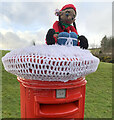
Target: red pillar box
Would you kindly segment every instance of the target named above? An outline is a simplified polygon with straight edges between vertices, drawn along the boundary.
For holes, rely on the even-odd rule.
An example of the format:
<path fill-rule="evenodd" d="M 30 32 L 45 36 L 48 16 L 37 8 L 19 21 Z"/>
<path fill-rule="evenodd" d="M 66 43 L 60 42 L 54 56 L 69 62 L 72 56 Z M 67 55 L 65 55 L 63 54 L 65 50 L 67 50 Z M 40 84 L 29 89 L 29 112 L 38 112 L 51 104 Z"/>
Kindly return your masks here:
<path fill-rule="evenodd" d="M 47 81 L 29 80 L 20 78 L 19 77 L 17 78 L 20 83 L 20 88 L 21 106 L 21 118 L 69 118 L 69 119 L 72 118 L 84 118 L 84 114 L 85 96 L 85 88 L 86 82 L 85 78 L 80 78 L 76 80 L 65 82 L 59 82 L 55 81 L 51 82 Z"/>
<path fill-rule="evenodd" d="M 55 45 L 48 46 L 44 45 L 40 45 L 38 46 L 31 47 L 20 49 L 19 49 L 12 51 L 4 56 L 2 59 L 6 72 L 7 71 L 18 76 L 18 81 L 20 82 L 21 108 L 21 118 L 51 118 L 55 120 L 55 118 L 68 118 L 69 120 L 73 120 L 69 118 L 84 118 L 84 114 L 85 94 L 85 89 L 86 81 L 84 77 L 82 76 L 85 76 L 91 73 L 96 71 L 99 63 L 99 59 L 94 56 L 87 50 L 80 49 L 80 48 L 76 46 L 74 47 L 70 47 Z"/>

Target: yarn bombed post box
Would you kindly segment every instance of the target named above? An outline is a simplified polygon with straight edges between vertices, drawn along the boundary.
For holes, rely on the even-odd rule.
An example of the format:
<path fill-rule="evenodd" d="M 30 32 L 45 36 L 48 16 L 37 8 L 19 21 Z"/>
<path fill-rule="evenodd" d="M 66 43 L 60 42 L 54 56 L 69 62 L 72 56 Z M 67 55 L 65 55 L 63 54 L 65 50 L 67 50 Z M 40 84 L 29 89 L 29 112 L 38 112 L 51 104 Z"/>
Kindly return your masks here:
<path fill-rule="evenodd" d="M 87 50 L 80 49 L 80 47 L 76 46 L 46 45 L 40 45 L 38 46 L 34 46 L 26 48 L 14 50 L 6 54 L 2 59 L 6 72 L 7 71 L 18 76 L 17 78 L 20 83 L 20 87 L 21 107 L 21 118 L 47 118 L 57 118 L 60 120 L 60 118 L 68 118 L 69 120 L 72 118 L 76 119 L 77 118 L 84 118 L 84 114 L 85 94 L 85 90 L 86 82 L 85 77 L 86 75 L 96 71 L 99 63 L 99 59 L 94 56 Z"/>
<path fill-rule="evenodd" d="M 77 12 L 75 6 L 70 4 L 63 6 L 62 10 L 56 10 L 55 14 L 58 16 L 59 20 L 53 24 L 53 28 L 49 29 L 46 35 L 46 41 L 47 45 L 34 46 L 26 48 L 14 50 L 6 54 L 2 59 L 2 61 L 6 70 L 7 71 L 17 76 L 17 79 L 20 83 L 21 110 L 21 118 L 36 118 L 48 120 L 52 119 L 55 120 L 55 118 L 59 120 L 63 118 L 67 118 L 69 120 L 74 120 L 78 118 L 84 118 L 85 93 L 86 81 L 85 76 L 91 73 L 96 71 L 99 63 L 99 59 L 91 54 L 88 50 L 84 50 L 88 48 L 88 41 L 86 37 L 78 34 L 76 27 L 75 19 Z"/>

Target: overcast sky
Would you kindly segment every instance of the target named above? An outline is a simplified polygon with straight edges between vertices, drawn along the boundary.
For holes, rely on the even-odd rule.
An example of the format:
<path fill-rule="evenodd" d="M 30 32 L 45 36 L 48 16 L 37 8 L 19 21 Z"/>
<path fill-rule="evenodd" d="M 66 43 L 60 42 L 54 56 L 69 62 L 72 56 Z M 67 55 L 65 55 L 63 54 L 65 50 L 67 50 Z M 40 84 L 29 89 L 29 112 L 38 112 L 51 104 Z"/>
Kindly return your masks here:
<path fill-rule="evenodd" d="M 14 2 L 11 0 L 8 2 L 5 0 L 5 2 L 0 2 L 0 49 L 12 49 L 24 47 L 32 45 L 32 41 L 34 40 L 37 45 L 40 44 L 45 44 L 45 37 L 48 30 L 48 29 L 52 28 L 53 23 L 57 20 L 58 20 L 58 17 L 54 15 L 56 8 L 60 9 L 66 4 L 74 4 L 77 10 L 76 22 L 77 26 L 77 30 L 79 34 L 80 35 L 84 35 L 87 37 L 90 46 L 93 46 L 93 43 L 96 47 L 100 46 L 100 42 L 105 35 L 110 36 L 112 35 L 112 4 L 111 0 L 98 2 L 92 1 L 94 2 L 86 2 L 80 1 L 82 2 L 77 2 L 74 0 L 70 2 L 66 2 L 66 0 L 57 0 L 61 2 L 41 2 L 41 0 L 38 1 L 40 2 L 33 1 L 35 2 L 28 1 L 30 0 L 23 2 Z"/>

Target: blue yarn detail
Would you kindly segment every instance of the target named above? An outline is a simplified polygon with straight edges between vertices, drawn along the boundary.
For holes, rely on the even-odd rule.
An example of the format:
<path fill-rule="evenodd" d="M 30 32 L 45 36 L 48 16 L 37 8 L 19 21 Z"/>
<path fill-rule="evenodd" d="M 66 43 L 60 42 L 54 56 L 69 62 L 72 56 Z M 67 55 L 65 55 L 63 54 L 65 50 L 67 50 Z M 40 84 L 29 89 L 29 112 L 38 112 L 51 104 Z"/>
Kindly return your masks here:
<path fill-rule="evenodd" d="M 58 37 L 69 37 L 69 33 L 67 32 L 62 32 L 58 34 Z"/>
<path fill-rule="evenodd" d="M 66 38 L 70 38 L 68 37 L 72 38 L 73 43 L 73 46 L 77 46 L 77 40 L 74 40 L 73 38 L 77 39 L 78 37 L 78 35 L 74 32 L 69 33 L 67 32 L 62 32 L 58 34 L 58 38 L 57 42 L 59 45 L 65 45 L 65 44 L 67 40 Z M 59 38 L 60 37 L 67 37 L 65 38 Z"/>
<path fill-rule="evenodd" d="M 77 40 L 73 40 L 73 46 L 77 46 L 77 42 L 78 44 Z"/>
<path fill-rule="evenodd" d="M 71 38 L 76 38 L 77 40 L 78 36 L 75 32 L 70 32 L 72 33 L 69 33 Z"/>

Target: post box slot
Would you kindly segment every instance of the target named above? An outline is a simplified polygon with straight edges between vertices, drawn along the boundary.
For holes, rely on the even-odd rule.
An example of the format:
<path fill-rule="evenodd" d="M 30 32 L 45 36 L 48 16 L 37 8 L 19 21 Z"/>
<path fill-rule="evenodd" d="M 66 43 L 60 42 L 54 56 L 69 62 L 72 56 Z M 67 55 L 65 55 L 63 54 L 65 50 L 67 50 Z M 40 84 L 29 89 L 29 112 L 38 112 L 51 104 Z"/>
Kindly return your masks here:
<path fill-rule="evenodd" d="M 75 100 L 77 101 L 67 103 L 55 104 L 39 104 L 39 113 L 44 116 L 51 116 L 64 115 L 73 114 L 75 111 L 75 113 L 79 111 L 79 100 Z"/>

